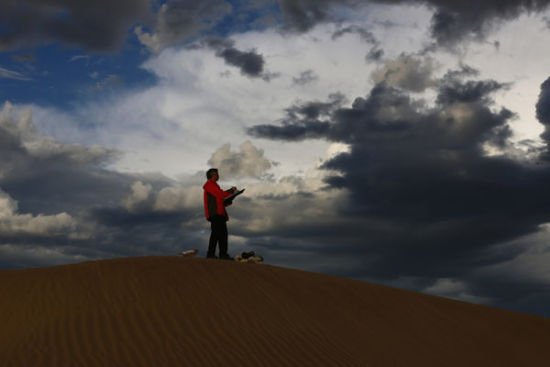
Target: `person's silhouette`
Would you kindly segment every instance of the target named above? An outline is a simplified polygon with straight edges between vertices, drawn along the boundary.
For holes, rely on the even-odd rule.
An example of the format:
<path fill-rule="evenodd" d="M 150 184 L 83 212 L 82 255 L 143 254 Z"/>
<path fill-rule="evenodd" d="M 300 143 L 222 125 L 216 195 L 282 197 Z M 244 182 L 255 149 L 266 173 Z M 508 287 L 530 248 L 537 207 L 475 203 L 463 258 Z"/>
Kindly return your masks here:
<path fill-rule="evenodd" d="M 219 179 L 218 169 L 212 168 L 206 172 L 207 182 L 203 185 L 204 193 L 204 205 L 206 218 L 211 224 L 211 233 L 206 258 L 216 258 L 215 254 L 216 250 L 216 245 L 219 245 L 219 258 L 223 259 L 234 260 L 228 253 L 228 232 L 226 223 L 229 219 L 225 206 L 231 205 L 231 201 L 224 202 L 224 199 L 228 197 L 237 190 L 235 186 L 226 191 L 222 190 L 217 183 Z"/>

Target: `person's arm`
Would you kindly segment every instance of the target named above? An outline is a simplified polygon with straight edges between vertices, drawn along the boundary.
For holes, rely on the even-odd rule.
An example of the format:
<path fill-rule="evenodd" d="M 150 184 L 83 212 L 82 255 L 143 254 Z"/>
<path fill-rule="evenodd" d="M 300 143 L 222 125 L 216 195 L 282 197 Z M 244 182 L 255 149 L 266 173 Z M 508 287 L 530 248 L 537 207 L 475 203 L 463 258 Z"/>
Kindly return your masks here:
<path fill-rule="evenodd" d="M 222 200 L 227 197 L 231 195 L 231 192 L 221 190 L 218 185 L 215 184 L 211 182 L 205 186 L 205 190 L 212 195 Z"/>
<path fill-rule="evenodd" d="M 227 190 L 225 191 L 231 195 L 228 196 L 230 196 L 237 191 L 237 188 L 235 187 L 230 188 L 232 189 Z M 223 201 L 225 207 L 226 206 L 230 206 L 232 203 L 232 198 L 231 200 L 227 200 L 227 199 Z"/>

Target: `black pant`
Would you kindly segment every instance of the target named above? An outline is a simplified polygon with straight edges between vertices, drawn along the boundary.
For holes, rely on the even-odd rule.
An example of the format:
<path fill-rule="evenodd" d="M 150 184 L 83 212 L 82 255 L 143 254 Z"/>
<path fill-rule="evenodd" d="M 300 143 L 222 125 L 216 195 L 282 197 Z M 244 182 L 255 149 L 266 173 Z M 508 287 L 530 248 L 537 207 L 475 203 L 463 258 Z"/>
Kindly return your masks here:
<path fill-rule="evenodd" d="M 208 248 L 207 257 L 211 257 L 215 256 L 216 246 L 219 242 L 219 256 L 222 257 L 228 256 L 228 234 L 226 222 L 226 217 L 219 215 L 214 215 L 211 219 L 211 234 Z"/>

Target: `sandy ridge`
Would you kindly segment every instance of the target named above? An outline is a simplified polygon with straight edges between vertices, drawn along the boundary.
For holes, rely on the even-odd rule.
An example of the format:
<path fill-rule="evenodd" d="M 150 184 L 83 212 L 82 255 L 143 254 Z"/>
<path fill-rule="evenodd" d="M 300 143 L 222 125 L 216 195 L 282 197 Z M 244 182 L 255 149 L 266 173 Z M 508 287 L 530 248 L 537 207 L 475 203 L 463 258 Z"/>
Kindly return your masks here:
<path fill-rule="evenodd" d="M 264 265 L 171 257 L 145 257 L 97 261 L 47 268 L 0 272 L 0 360 L 3 366 L 444 366 L 544 366 L 550 358 L 550 319 L 438 298 L 348 279 Z"/>

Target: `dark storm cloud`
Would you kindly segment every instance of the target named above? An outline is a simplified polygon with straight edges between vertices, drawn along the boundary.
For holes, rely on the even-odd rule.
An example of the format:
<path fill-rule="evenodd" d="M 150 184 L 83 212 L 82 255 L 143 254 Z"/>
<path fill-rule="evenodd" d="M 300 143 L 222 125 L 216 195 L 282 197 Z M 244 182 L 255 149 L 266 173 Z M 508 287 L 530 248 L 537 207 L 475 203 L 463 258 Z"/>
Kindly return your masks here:
<path fill-rule="evenodd" d="M 415 278 L 424 282 L 438 278 L 462 278 L 474 292 L 482 287 L 468 276 L 472 270 L 512 260 L 525 250 L 517 247 L 503 251 L 500 244 L 538 231 L 539 225 L 550 221 L 550 195 L 547 188 L 550 177 L 550 169 L 545 165 L 520 162 L 503 155 L 487 156 L 483 147 L 488 143 L 505 149 L 510 133 L 508 123 L 514 115 L 506 108 L 494 109 L 490 95 L 506 86 L 494 81 L 464 81 L 448 76 L 437 85 L 438 98 L 435 106 L 429 107 L 413 99 L 404 92 L 381 83 L 374 87 L 368 96 L 356 98 L 350 107 L 326 108 L 313 108 L 311 113 L 292 113 L 279 125 L 264 125 L 251 128 L 248 133 L 258 137 L 291 141 L 314 138 L 349 144 L 350 150 L 326 161 L 322 168 L 337 173 L 326 179 L 329 187 L 347 190 L 350 195 L 346 205 L 340 208 L 339 214 L 352 222 L 360 220 L 353 231 L 356 238 L 342 253 L 349 252 L 362 259 L 362 265 L 348 272 L 379 280 L 405 278 Z M 484 288 L 483 293 L 477 295 L 503 300 L 500 294 Z M 295 112 L 323 104 L 305 104 L 289 109 Z M 345 233 L 344 227 L 333 226 L 334 232 Z"/>
<path fill-rule="evenodd" d="M 536 112 L 537 118 L 540 122 L 546 126 L 550 125 L 550 78 L 542 83 L 538 101 L 536 107 Z"/>
<path fill-rule="evenodd" d="M 248 51 L 244 52 L 232 47 L 231 48 L 227 48 L 216 54 L 223 59 L 228 64 L 239 68 L 243 74 L 253 77 L 258 77 L 262 74 L 264 65 L 264 61 L 263 56 L 258 54 L 253 51 Z"/>
<path fill-rule="evenodd" d="M 512 20 L 524 12 L 539 12 L 545 10 L 550 3 L 548 0 L 532 0 L 500 1 L 496 0 L 477 2 L 471 2 L 451 0 L 427 0 L 427 4 L 435 6 L 437 9 L 432 19 L 432 33 L 438 44 L 451 46 L 458 40 L 468 37 L 472 37 L 480 39 L 484 38 L 488 30 L 496 23 L 500 21 Z"/>
<path fill-rule="evenodd" d="M 550 78 L 549 78 L 541 84 L 541 91 L 539 95 L 538 101 L 536 105 L 536 115 L 538 120 L 544 125 L 545 129 L 543 133 L 541 134 L 541 138 L 546 142 L 547 146 L 547 151 L 550 151 Z M 545 156 L 546 160 L 550 159 L 550 154 L 547 152 Z"/>
<path fill-rule="evenodd" d="M 443 84 L 439 91 L 437 102 L 443 105 L 445 104 L 450 105 L 459 102 L 467 103 L 472 102 L 489 103 L 489 94 L 508 86 L 489 79 L 488 81 L 468 81 L 464 83 L 456 81 L 452 81 Z"/>
<path fill-rule="evenodd" d="M 300 105 L 296 105 L 286 109 L 286 117 L 282 119 L 282 126 L 266 125 L 257 125 L 247 130 L 250 135 L 258 137 L 268 137 L 274 139 L 279 139 L 293 141 L 298 141 L 311 138 L 319 138 L 327 135 L 330 125 L 327 116 L 344 102 L 344 96 L 340 94 L 332 94 L 328 102 L 311 102 Z"/>
<path fill-rule="evenodd" d="M 234 47 L 234 41 L 228 39 L 210 38 L 202 42 L 202 44 L 216 51 L 216 55 L 224 60 L 226 64 L 239 68 L 242 74 L 254 78 L 262 78 L 267 81 L 275 75 L 264 71 L 264 66 L 265 62 L 263 56 L 254 50 L 242 51 Z"/>
<path fill-rule="evenodd" d="M 431 31 L 438 45 L 447 46 L 453 46 L 459 41 L 466 38 L 474 38 L 481 39 L 492 26 L 500 21 L 513 19 L 523 12 L 538 12 L 547 8 L 550 0 L 534 0 L 500 1 L 496 0 L 475 2 L 456 0 L 414 0 L 410 1 L 400 0 L 349 0 L 345 1 L 335 0 L 280 0 L 280 6 L 286 21 L 287 27 L 292 30 L 303 32 L 322 22 L 340 21 L 341 12 L 335 11 L 335 7 L 356 7 L 371 3 L 399 5 L 423 4 L 434 8 L 435 12 L 432 20 Z"/>
<path fill-rule="evenodd" d="M 58 41 L 96 51 L 114 50 L 122 41 L 126 37 L 128 29 L 136 22 L 143 21 L 148 13 L 150 4 L 150 0 L 125 0 L 117 1 L 101 0 L 97 1 L 77 0 L 51 0 L 46 2 L 39 0 L 4 0 L 0 4 L 0 51 L 54 42 Z"/>

